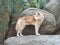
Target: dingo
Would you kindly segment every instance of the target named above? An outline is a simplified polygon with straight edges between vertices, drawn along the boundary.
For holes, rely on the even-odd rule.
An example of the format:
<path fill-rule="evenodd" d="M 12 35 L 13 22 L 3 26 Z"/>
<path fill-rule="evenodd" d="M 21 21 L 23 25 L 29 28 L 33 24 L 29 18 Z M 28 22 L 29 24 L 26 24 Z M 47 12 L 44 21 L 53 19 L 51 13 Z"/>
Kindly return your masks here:
<path fill-rule="evenodd" d="M 32 16 L 24 16 L 18 19 L 17 23 L 15 29 L 16 27 L 17 35 L 18 36 L 20 36 L 18 35 L 23 36 L 22 33 L 23 30 L 26 25 L 34 25 L 35 27 L 35 33 L 36 35 L 40 35 L 38 32 L 39 28 L 41 25 L 44 19 L 44 17 L 42 13 L 38 12 L 36 12 L 36 14 Z"/>

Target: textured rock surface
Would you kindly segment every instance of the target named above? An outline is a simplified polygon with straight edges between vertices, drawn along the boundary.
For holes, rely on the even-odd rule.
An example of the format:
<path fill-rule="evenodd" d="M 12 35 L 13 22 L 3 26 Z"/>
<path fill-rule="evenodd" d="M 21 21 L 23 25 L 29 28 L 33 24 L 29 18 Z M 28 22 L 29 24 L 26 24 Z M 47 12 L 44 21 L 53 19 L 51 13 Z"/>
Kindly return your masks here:
<path fill-rule="evenodd" d="M 56 27 L 55 26 L 56 26 L 56 22 L 54 17 L 53 14 L 49 13 L 48 11 L 42 10 L 37 8 L 29 8 L 23 11 L 21 14 L 21 15 L 34 15 L 35 14 L 35 12 L 41 12 L 44 15 L 45 18 L 44 18 L 43 24 L 41 26 L 39 30 L 39 33 L 41 33 L 41 34 L 47 34 L 47 33 L 50 34 L 54 32 Z M 23 31 L 24 34 L 24 31 L 25 31 L 25 33 L 29 34 L 29 33 L 32 34 L 32 32 L 34 30 L 31 26 L 26 32 L 25 30 Z M 32 31 L 31 31 L 31 28 L 33 29 Z M 28 30 L 30 30 L 29 32 Z M 31 33 L 30 33 L 31 32 Z"/>
<path fill-rule="evenodd" d="M 49 2 L 45 5 L 44 9 L 47 10 L 54 15 L 56 20 L 57 26 L 57 28 L 60 28 L 60 0 L 49 0 Z"/>
<path fill-rule="evenodd" d="M 39 36 L 33 35 L 29 36 L 25 36 L 21 37 L 14 37 L 8 38 L 6 41 L 5 39 L 4 45 L 60 45 L 60 36 L 58 35 L 41 35 Z"/>

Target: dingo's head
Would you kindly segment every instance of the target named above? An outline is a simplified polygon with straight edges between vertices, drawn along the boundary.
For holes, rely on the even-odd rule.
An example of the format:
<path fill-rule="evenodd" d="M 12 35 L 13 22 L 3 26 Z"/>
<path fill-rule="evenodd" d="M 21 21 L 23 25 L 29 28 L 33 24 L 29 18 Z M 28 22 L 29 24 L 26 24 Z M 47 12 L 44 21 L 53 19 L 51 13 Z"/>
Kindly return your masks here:
<path fill-rule="evenodd" d="M 42 13 L 40 12 L 36 12 L 35 19 L 41 19 L 42 18 L 43 20 L 44 17 Z"/>

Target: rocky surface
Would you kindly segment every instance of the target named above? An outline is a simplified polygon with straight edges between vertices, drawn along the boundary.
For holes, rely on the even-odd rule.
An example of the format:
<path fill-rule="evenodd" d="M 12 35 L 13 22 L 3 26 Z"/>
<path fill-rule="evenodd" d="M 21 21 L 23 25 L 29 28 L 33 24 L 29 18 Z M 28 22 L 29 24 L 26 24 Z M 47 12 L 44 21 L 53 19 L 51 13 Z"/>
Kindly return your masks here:
<path fill-rule="evenodd" d="M 20 37 L 22 36 L 16 37 L 11 37 L 6 40 L 5 39 L 4 45 L 60 45 L 60 36 L 58 35 L 42 35 L 38 36 L 34 35 L 29 35 L 31 36 L 24 36 Z"/>
<path fill-rule="evenodd" d="M 49 1 L 44 7 L 44 9 L 51 13 L 55 16 L 57 27 L 58 28 L 60 28 L 60 0 L 49 0 Z"/>
<path fill-rule="evenodd" d="M 0 44 L 0 45 L 4 45 L 2 44 Z"/>
<path fill-rule="evenodd" d="M 22 16 L 27 15 L 35 15 L 35 12 L 40 12 L 44 15 L 44 19 L 43 23 L 40 28 L 39 31 L 40 34 L 50 34 L 54 32 L 56 27 L 56 22 L 54 17 L 53 14 L 52 14 L 47 11 L 36 8 L 29 8 L 25 10 L 21 13 Z M 29 29 L 25 31 L 24 29 L 23 34 L 27 34 L 26 33 L 28 34 L 33 34 L 33 30 L 35 29 L 31 27 L 29 27 Z M 32 30 L 30 29 L 32 28 Z M 28 27 L 28 26 L 27 25 L 27 27 Z M 29 31 L 28 32 L 28 30 L 29 30 Z M 31 32 L 32 33 L 30 33 L 30 32 Z"/>

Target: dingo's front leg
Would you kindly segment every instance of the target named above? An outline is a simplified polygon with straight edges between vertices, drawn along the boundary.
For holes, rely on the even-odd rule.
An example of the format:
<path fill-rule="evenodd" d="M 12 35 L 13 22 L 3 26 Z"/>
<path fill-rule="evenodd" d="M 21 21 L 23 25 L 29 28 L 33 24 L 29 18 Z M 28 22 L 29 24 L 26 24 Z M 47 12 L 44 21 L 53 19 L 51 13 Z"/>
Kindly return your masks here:
<path fill-rule="evenodd" d="M 17 31 L 17 35 L 18 37 L 20 32 L 18 31 Z"/>
<path fill-rule="evenodd" d="M 39 25 L 37 24 L 35 24 L 35 33 L 36 35 L 40 35 L 38 32 L 39 29 Z"/>

